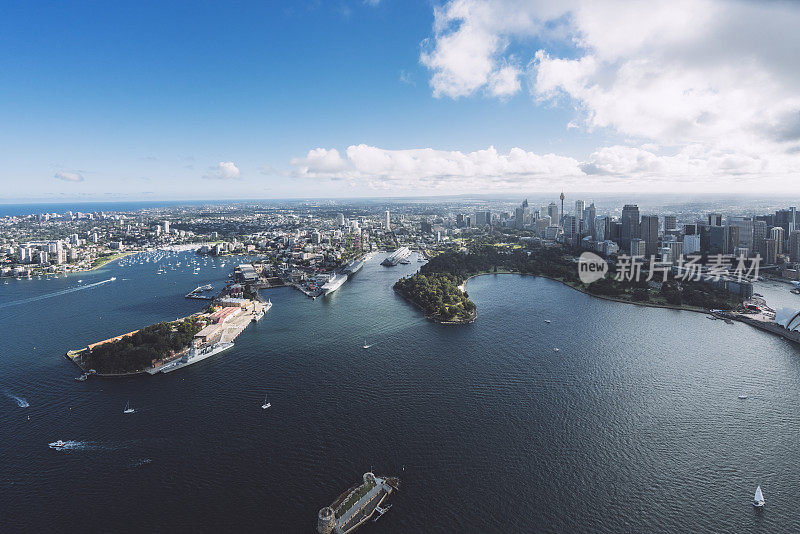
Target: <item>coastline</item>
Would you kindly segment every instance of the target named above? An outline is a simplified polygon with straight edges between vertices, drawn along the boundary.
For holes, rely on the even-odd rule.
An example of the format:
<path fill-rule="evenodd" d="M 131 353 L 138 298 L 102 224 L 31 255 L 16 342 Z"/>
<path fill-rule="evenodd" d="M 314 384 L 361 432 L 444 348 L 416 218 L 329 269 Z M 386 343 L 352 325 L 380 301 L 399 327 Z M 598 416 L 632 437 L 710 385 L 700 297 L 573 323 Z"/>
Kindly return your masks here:
<path fill-rule="evenodd" d="M 615 302 L 634 305 L 644 307 L 668 309 L 679 311 L 688 311 L 697 313 L 710 314 L 709 310 L 701 308 L 680 306 L 644 302 L 640 302 L 602 295 L 597 295 L 571 285 L 561 280 L 544 275 L 529 274 L 512 271 L 500 271 L 496 272 L 477 273 L 467 277 L 462 285 L 465 290 L 467 282 L 473 278 L 480 276 L 489 275 L 510 274 L 522 276 L 531 276 L 544 278 L 561 284 L 574 290 L 595 298 Z"/>

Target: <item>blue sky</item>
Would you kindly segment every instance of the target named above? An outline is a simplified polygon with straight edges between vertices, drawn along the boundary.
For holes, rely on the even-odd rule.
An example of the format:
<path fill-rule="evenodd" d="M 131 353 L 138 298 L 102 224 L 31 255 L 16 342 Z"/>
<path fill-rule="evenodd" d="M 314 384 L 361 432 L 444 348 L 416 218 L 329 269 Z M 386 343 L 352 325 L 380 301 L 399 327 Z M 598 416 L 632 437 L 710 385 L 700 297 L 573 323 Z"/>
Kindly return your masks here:
<path fill-rule="evenodd" d="M 703 131 L 691 139 L 673 138 L 657 112 L 642 105 L 642 121 L 654 121 L 652 128 L 638 128 L 617 110 L 603 108 L 600 99 L 558 70 L 573 71 L 583 57 L 603 58 L 605 43 L 575 40 L 592 29 L 581 21 L 579 5 L 567 11 L 533 3 L 499 0 L 490 15 L 468 0 L 440 3 L 386 0 L 376 2 L 28 2 L 5 6 L 0 26 L 0 146 L 4 156 L 0 176 L 0 201 L 86 199 L 179 199 L 356 196 L 457 193 L 517 190 L 557 190 L 565 180 L 583 190 L 634 187 L 652 174 L 686 173 L 694 158 L 749 157 L 733 147 L 707 145 L 699 155 L 686 149 L 707 141 Z M 495 90 L 494 73 L 506 73 L 510 86 Z M 779 187 L 796 168 L 782 160 Z M 713 184 L 722 180 L 718 166 L 707 171 Z M 589 74 L 606 80 L 620 72 L 593 72 Z M 635 165 L 651 157 L 655 158 L 643 169 Z"/>

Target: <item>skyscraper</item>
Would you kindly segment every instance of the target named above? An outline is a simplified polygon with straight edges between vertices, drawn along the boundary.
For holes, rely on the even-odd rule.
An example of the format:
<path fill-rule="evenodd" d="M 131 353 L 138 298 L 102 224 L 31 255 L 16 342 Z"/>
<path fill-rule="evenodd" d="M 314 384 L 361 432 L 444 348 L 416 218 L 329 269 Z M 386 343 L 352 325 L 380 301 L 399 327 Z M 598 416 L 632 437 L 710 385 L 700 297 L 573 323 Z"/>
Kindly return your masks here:
<path fill-rule="evenodd" d="M 556 225 L 558 220 L 558 207 L 555 202 L 551 202 L 547 209 L 547 213 L 551 220 L 551 224 Z"/>
<path fill-rule="evenodd" d="M 584 214 L 583 218 L 589 233 L 590 233 L 594 236 L 594 223 L 596 216 L 596 208 L 593 202 L 584 210 Z"/>
<path fill-rule="evenodd" d="M 621 228 L 620 243 L 623 249 L 624 250 L 631 251 L 631 239 L 639 237 L 639 207 L 635 205 L 625 205 L 622 211 L 621 220 Z"/>
<path fill-rule="evenodd" d="M 561 205 L 561 216 L 559 220 L 559 226 L 560 224 L 561 219 L 563 219 L 565 213 L 564 212 L 564 203 L 565 195 L 562 190 L 560 195 Z"/>
<path fill-rule="evenodd" d="M 658 247 L 658 215 L 646 215 L 641 217 L 640 228 L 639 235 L 645 243 L 645 256 L 649 257 L 655 254 Z"/>
<path fill-rule="evenodd" d="M 676 216 L 672 215 L 666 215 L 664 218 L 664 231 L 667 232 L 677 230 L 677 220 Z"/>
<path fill-rule="evenodd" d="M 789 246 L 790 262 L 795 263 L 800 262 L 800 231 L 796 230 L 789 235 Z"/>
<path fill-rule="evenodd" d="M 583 213 L 585 209 L 585 201 L 581 200 L 576 200 L 575 203 L 575 217 L 582 219 L 583 217 Z"/>
<path fill-rule="evenodd" d="M 390 218 L 390 212 L 387 208 L 385 215 L 385 228 L 386 230 L 390 230 L 391 229 Z"/>
<path fill-rule="evenodd" d="M 770 232 L 770 238 L 776 241 L 777 250 L 777 254 L 783 254 L 784 250 L 785 232 L 783 228 L 778 226 L 771 229 Z"/>

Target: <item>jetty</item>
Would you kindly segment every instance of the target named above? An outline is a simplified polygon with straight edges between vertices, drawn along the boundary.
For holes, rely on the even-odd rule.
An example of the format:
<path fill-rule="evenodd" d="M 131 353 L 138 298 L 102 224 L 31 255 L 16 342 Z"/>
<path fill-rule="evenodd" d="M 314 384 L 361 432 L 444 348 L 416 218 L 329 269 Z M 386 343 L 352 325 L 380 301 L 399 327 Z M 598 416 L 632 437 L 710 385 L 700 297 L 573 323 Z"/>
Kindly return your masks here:
<path fill-rule="evenodd" d="M 381 515 L 387 512 L 390 505 L 383 508 L 380 506 L 392 491 L 399 488 L 399 480 L 395 477 L 385 477 L 377 476 L 371 472 L 367 472 L 362 476 L 363 482 L 345 491 L 332 504 L 321 509 L 318 514 L 317 530 L 318 534 L 349 534 L 371 518 L 376 512 Z"/>
<path fill-rule="evenodd" d="M 199 286 L 194 289 L 185 295 L 185 298 L 191 299 L 206 300 L 213 300 L 213 297 L 208 295 L 203 295 L 203 291 L 212 291 L 213 287 L 210 283 L 205 285 Z"/>

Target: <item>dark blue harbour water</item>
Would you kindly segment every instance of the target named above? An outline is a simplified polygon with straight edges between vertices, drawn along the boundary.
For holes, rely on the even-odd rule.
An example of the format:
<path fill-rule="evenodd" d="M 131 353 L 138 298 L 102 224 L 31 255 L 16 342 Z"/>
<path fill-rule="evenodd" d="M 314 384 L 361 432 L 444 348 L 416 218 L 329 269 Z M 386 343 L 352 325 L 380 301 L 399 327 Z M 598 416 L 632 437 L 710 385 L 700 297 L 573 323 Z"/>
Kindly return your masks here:
<path fill-rule="evenodd" d="M 200 283 L 220 284 L 236 262 L 208 259 L 198 275 L 184 263 L 195 256 L 185 253 L 160 262 L 184 265 L 159 276 L 153 264 L 116 265 L 56 280 L 23 280 L 0 286 L 0 465 L 0 517 L 5 531 L 173 531 L 314 532 L 317 511 L 368 470 L 401 476 L 402 490 L 392 496 L 392 512 L 360 533 L 484 532 L 800 532 L 796 503 L 800 502 L 800 352 L 790 344 L 741 324 L 729 325 L 693 313 L 641 308 L 594 299 L 548 280 L 507 275 L 478 277 L 467 284 L 480 316 L 472 326 L 450 327 L 432 324 L 391 291 L 392 282 L 418 266 L 381 267 L 376 256 L 332 297 L 313 301 L 288 287 L 267 292 L 275 305 L 265 318 L 242 333 L 233 349 L 175 373 L 152 377 L 74 382 L 78 370 L 62 356 L 67 349 L 196 311 L 203 304 L 181 296 Z M 749 504 L 756 484 L 762 484 L 768 506 L 758 512 Z M 54 452 L 46 444 L 58 439 L 75 441 L 72 450 Z M 135 415 L 121 414 L 128 399 L 139 410 Z M 273 408 L 259 408 L 266 393 Z M 114 277 L 116 281 L 78 289 Z"/>

